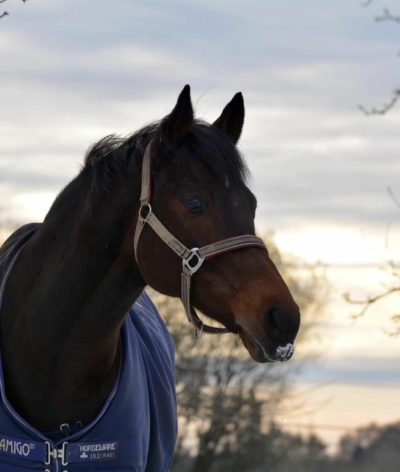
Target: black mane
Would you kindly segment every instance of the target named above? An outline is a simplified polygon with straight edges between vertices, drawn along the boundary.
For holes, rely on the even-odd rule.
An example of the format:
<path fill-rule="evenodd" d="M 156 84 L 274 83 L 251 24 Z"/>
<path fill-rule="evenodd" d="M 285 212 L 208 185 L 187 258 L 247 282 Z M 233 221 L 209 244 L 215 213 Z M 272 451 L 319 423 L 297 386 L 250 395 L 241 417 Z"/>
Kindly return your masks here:
<path fill-rule="evenodd" d="M 105 137 L 96 143 L 88 150 L 84 161 L 83 172 L 93 172 L 92 187 L 94 191 L 110 191 L 114 178 L 122 178 L 131 172 L 138 173 L 141 167 L 141 160 L 147 145 L 153 138 L 158 147 L 157 151 L 163 155 L 163 171 L 167 161 L 167 168 L 174 169 L 181 166 L 190 166 L 189 159 L 171 159 L 171 156 L 176 155 L 177 149 L 170 144 L 163 134 L 162 127 L 162 120 L 146 126 L 132 134 L 126 137 L 111 135 Z M 194 125 L 185 138 L 185 143 L 194 157 L 203 161 L 219 181 L 225 183 L 227 178 L 231 183 L 240 182 L 245 184 L 249 175 L 248 167 L 237 149 L 223 133 L 214 126 L 200 120 L 196 120 Z"/>

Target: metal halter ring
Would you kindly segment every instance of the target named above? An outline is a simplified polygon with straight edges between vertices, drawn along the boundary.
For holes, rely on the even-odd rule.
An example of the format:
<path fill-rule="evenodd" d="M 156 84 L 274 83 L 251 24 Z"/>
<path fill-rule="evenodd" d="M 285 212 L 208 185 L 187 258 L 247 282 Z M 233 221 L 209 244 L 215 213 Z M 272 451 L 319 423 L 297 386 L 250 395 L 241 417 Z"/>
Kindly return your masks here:
<path fill-rule="evenodd" d="M 188 258 L 182 260 L 182 263 L 183 267 L 187 267 L 190 271 L 190 275 L 194 274 L 201 266 L 206 258 L 200 256 L 198 253 L 199 249 L 195 247 L 191 249 L 191 253 Z M 195 266 L 190 265 L 190 263 L 194 257 L 197 257 L 197 262 Z"/>
<path fill-rule="evenodd" d="M 139 211 L 139 215 L 142 219 L 146 220 L 146 219 L 152 212 L 152 208 L 150 204 L 151 203 L 148 203 L 140 207 Z M 142 211 L 144 208 L 148 208 L 148 213 L 145 218 L 142 215 Z"/>

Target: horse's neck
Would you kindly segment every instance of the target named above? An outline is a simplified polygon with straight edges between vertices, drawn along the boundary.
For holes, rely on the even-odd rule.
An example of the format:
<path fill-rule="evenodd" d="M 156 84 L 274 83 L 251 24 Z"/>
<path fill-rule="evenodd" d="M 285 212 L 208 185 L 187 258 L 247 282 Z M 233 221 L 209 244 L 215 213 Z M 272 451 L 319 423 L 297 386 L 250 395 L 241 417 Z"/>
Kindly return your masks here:
<path fill-rule="evenodd" d="M 133 243 L 131 237 L 135 207 L 133 199 L 136 192 L 98 197 L 88 194 L 82 201 L 67 188 L 54 205 L 42 226 L 23 249 L 13 268 L 6 288 L 1 319 L 3 359 L 7 393 L 16 410 L 38 429 L 56 426 L 64 422 L 90 421 L 100 409 L 111 389 L 118 369 L 120 328 L 129 309 L 140 294 L 144 286 L 133 258 Z M 61 411 L 59 405 L 68 405 Z"/>

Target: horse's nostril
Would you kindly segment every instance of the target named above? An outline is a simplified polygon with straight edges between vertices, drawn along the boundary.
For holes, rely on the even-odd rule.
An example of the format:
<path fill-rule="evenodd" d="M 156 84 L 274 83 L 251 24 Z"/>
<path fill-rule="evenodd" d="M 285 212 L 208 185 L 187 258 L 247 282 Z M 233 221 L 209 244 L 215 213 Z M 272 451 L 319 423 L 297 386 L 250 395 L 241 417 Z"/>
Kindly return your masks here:
<path fill-rule="evenodd" d="M 293 342 L 296 336 L 298 330 L 299 324 L 295 319 L 295 317 L 281 306 L 277 304 L 273 304 L 266 310 L 264 317 L 264 327 L 266 330 L 269 337 L 280 344 L 283 343 Z"/>
<path fill-rule="evenodd" d="M 264 326 L 267 332 L 272 339 L 277 341 L 281 338 L 279 324 L 279 316 L 278 307 L 272 306 L 266 311 L 264 318 Z"/>

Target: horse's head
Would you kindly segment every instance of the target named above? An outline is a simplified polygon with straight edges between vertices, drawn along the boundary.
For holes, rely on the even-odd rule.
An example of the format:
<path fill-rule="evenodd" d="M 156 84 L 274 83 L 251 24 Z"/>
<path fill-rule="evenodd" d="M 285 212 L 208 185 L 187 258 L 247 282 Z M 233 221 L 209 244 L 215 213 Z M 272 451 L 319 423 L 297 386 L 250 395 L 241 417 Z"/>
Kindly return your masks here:
<path fill-rule="evenodd" d="M 244 107 L 242 95 L 238 93 L 225 108 L 219 118 L 211 125 L 194 120 L 189 86 L 185 86 L 174 109 L 162 122 L 153 139 L 152 150 L 152 211 L 170 232 L 188 248 L 201 247 L 218 241 L 243 235 L 255 235 L 254 222 L 257 200 L 246 185 L 247 168 L 236 147 L 244 121 Z M 224 253 L 205 262 L 193 276 L 191 295 L 192 304 L 208 316 L 218 321 L 232 332 L 238 334 L 254 360 L 261 362 L 289 359 L 292 353 L 291 346 L 299 329 L 300 317 L 299 309 L 265 248 L 249 247 Z M 137 260 L 140 272 L 146 283 L 164 294 L 177 297 L 181 296 L 181 281 L 182 261 L 149 226 L 145 226 L 138 245 Z"/>

